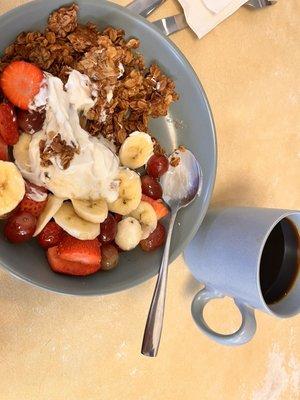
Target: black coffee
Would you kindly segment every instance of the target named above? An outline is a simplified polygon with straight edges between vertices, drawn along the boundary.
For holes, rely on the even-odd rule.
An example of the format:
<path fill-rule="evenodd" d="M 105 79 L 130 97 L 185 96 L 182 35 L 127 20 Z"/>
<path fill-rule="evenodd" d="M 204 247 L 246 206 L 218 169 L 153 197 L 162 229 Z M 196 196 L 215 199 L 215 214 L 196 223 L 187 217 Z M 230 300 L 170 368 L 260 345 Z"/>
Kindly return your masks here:
<path fill-rule="evenodd" d="M 260 283 L 263 296 L 267 304 L 272 304 L 277 302 L 287 295 L 296 280 L 299 269 L 300 259 L 300 240 L 298 231 L 295 225 L 289 219 L 285 218 L 276 225 L 270 234 L 265 245 L 261 259 L 260 268 Z"/>

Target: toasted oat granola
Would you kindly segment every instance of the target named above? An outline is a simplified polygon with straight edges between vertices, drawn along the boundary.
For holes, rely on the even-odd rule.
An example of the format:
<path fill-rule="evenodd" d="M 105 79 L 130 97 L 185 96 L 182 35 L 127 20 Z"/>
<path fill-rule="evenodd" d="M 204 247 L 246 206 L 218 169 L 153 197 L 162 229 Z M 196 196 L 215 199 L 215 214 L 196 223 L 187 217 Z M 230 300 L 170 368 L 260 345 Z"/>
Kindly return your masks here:
<path fill-rule="evenodd" d="M 149 117 L 158 117 L 167 115 L 170 104 L 178 99 L 174 82 L 162 72 L 156 64 L 146 68 L 142 55 L 135 51 L 139 46 L 139 40 L 135 38 L 125 39 L 125 31 L 109 27 L 100 32 L 94 24 L 79 25 L 78 20 L 79 5 L 73 4 L 69 7 L 63 7 L 51 14 L 48 20 L 48 24 L 44 32 L 22 32 L 11 45 L 6 48 L 3 56 L 0 60 L 0 71 L 11 61 L 20 59 L 35 63 L 44 70 L 60 78 L 66 83 L 70 69 L 76 69 L 88 76 L 95 85 L 98 93 L 98 99 L 94 107 L 88 112 L 85 122 L 85 128 L 94 136 L 102 135 L 119 146 L 130 133 L 136 130 L 148 132 Z M 161 146 L 157 145 L 155 151 L 162 152 Z M 69 161 L 64 161 L 64 165 L 68 165 Z M 50 161 L 45 158 L 45 163 Z"/>
<path fill-rule="evenodd" d="M 172 156 L 170 161 L 170 165 L 174 167 L 177 167 L 180 163 L 180 157 L 176 156 Z"/>
<path fill-rule="evenodd" d="M 79 154 L 79 148 L 74 145 L 68 145 L 65 140 L 62 139 L 60 134 L 53 132 L 49 132 L 47 136 L 52 138 L 49 144 L 46 144 L 46 140 L 41 140 L 39 145 L 41 164 L 43 167 L 47 167 L 53 164 L 53 157 L 59 157 L 61 169 L 67 169 L 69 166 L 72 159 L 74 158 L 75 154 Z"/>

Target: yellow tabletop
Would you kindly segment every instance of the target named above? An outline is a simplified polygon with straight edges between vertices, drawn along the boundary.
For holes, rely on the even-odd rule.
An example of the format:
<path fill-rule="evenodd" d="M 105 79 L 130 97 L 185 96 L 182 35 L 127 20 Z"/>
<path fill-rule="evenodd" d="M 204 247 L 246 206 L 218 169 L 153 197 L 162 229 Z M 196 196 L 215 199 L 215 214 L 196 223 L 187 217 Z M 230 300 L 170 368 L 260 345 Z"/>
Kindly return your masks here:
<path fill-rule="evenodd" d="M 237 348 L 223 347 L 211 341 L 198 331 L 190 316 L 190 303 L 199 286 L 187 270 L 181 257 L 170 268 L 166 316 L 160 351 L 156 359 L 145 358 L 139 354 L 145 321 L 154 285 L 154 279 L 130 290 L 106 297 L 84 298 L 68 297 L 46 292 L 14 279 L 5 272 L 0 272 L 0 399 L 7 400 L 271 400 L 300 400 L 300 316 L 280 321 L 257 311 L 258 329 L 255 338 L 247 345 Z M 299 181 L 300 157 L 300 0 L 280 0 L 276 6 L 256 12 L 243 8 L 199 41 L 189 29 L 176 34 L 171 38 L 188 58 L 202 82 L 210 102 L 216 123 L 219 151 L 218 172 L 212 205 L 244 205 L 300 209 L 300 188 Z M 239 315 L 229 300 L 219 300 L 207 307 L 207 318 L 211 324 L 223 332 L 232 331 L 239 322 Z M 175 13 L 180 7 L 171 0 L 153 15 L 153 19 Z M 0 14 L 28 1 L 25 0 L 0 0 Z"/>

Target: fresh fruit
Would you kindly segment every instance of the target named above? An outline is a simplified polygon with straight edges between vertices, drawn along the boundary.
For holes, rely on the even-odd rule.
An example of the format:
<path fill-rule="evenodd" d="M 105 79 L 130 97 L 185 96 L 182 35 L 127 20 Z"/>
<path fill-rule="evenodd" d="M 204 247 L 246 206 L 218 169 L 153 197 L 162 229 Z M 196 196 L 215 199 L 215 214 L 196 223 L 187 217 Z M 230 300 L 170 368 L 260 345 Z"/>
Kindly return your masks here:
<path fill-rule="evenodd" d="M 34 216 L 34 217 L 38 218 L 46 206 L 47 200 L 40 202 L 35 201 L 27 197 L 26 194 L 25 195 L 18 208 L 20 211 L 24 211 L 28 212 Z"/>
<path fill-rule="evenodd" d="M 31 140 L 31 135 L 24 133 L 22 133 L 19 138 L 18 142 L 14 145 L 13 150 L 13 154 L 15 161 L 15 162 L 19 168 L 28 172 L 30 172 L 30 164 L 29 151 L 29 147 Z"/>
<path fill-rule="evenodd" d="M 155 200 L 143 194 L 142 197 L 142 201 L 148 202 L 154 209 L 156 213 L 157 217 L 158 220 L 168 215 L 169 211 L 167 207 L 163 202 L 162 200 Z"/>
<path fill-rule="evenodd" d="M 39 91 L 43 80 L 43 71 L 35 65 L 24 61 L 14 61 L 7 66 L 2 73 L 0 80 L 0 85 L 4 94 L 12 104 L 24 110 L 27 110 L 30 104 Z"/>
<path fill-rule="evenodd" d="M 124 252 L 124 250 L 123 250 L 114 242 L 112 242 L 112 243 L 118 251 L 120 253 Z"/>
<path fill-rule="evenodd" d="M 57 212 L 59 210 L 63 203 L 64 199 L 59 198 L 51 194 L 47 197 L 47 202 L 44 208 L 37 221 L 37 224 L 36 229 L 33 236 L 37 236 L 43 229 L 46 225 L 52 218 Z"/>
<path fill-rule="evenodd" d="M 113 241 L 116 235 L 117 231 L 117 222 L 113 215 L 109 213 L 107 217 L 100 225 L 100 234 L 97 238 L 103 243 L 107 243 Z"/>
<path fill-rule="evenodd" d="M 148 161 L 146 170 L 148 174 L 154 178 L 158 178 L 160 177 L 167 172 L 169 166 L 169 162 L 167 157 L 164 155 L 153 154 Z"/>
<path fill-rule="evenodd" d="M 137 246 L 140 241 L 142 237 L 142 229 L 140 223 L 135 218 L 131 217 L 127 217 L 118 223 L 117 229 L 117 233 L 115 239 L 115 243 L 123 250 L 127 251 L 131 250 Z"/>
<path fill-rule="evenodd" d="M 161 198 L 162 196 L 162 189 L 160 183 L 152 177 L 148 175 L 141 176 L 142 193 L 156 200 Z"/>
<path fill-rule="evenodd" d="M 33 200 L 37 202 L 42 202 L 46 200 L 47 199 L 48 191 L 46 188 L 42 187 L 27 181 L 25 181 L 25 188 L 26 194 L 25 192 L 26 197 Z"/>
<path fill-rule="evenodd" d="M 77 200 L 73 199 L 72 202 L 75 212 L 82 218 L 88 221 L 95 223 L 99 223 L 103 222 L 106 218 L 108 214 L 108 208 L 107 203 L 104 199 L 92 200 Z"/>
<path fill-rule="evenodd" d="M 9 158 L 8 153 L 8 147 L 7 145 L 0 136 L 0 160 L 4 161 L 8 161 Z"/>
<path fill-rule="evenodd" d="M 119 259 L 119 253 L 116 247 L 110 243 L 106 243 L 101 246 L 101 270 L 110 270 L 114 268 L 118 265 Z"/>
<path fill-rule="evenodd" d="M 145 165 L 153 153 L 153 143 L 151 139 L 151 136 L 146 133 L 137 131 L 130 134 L 125 140 L 121 146 L 119 153 L 120 162 L 124 166 L 132 169 L 136 169 Z"/>
<path fill-rule="evenodd" d="M 23 198 L 25 193 L 25 183 L 23 177 L 14 163 L 6 161 L 0 161 L 0 217 L 10 212 L 16 208 Z"/>
<path fill-rule="evenodd" d="M 137 219 L 141 225 L 142 231 L 142 235 L 141 239 L 146 239 L 155 229 L 157 225 L 157 218 L 156 213 L 154 209 L 150 203 L 143 201 L 142 200 L 136 210 L 132 211 L 129 215 L 136 219 Z"/>
<path fill-rule="evenodd" d="M 25 180 L 25 195 L 18 207 L 19 211 L 26 211 L 30 213 L 37 218 L 38 218 L 44 209 L 47 203 L 47 189 L 39 186 Z"/>
<path fill-rule="evenodd" d="M 122 220 L 123 216 L 117 213 L 113 213 L 114 219 L 115 217 L 116 222 L 120 222 Z"/>
<path fill-rule="evenodd" d="M 1 105 L 0 103 L 0 135 L 4 141 L 7 145 L 12 145 L 16 144 L 19 138 L 19 133 L 16 118 L 15 112 L 11 104 L 6 103 L 2 103 Z"/>
<path fill-rule="evenodd" d="M 98 264 L 100 265 L 101 259 L 100 243 L 97 239 L 91 240 L 80 240 L 76 238 L 66 234 L 62 239 L 58 246 L 58 255 L 63 259 L 67 261 L 75 262 L 79 262 L 85 264 L 93 265 Z"/>
<path fill-rule="evenodd" d="M 28 240 L 32 238 L 34 232 L 36 227 L 36 219 L 34 216 L 27 212 L 20 211 L 12 215 L 7 221 L 4 228 L 4 234 L 9 241 L 13 243 L 20 243 Z"/>
<path fill-rule="evenodd" d="M 141 240 L 140 245 L 142 249 L 142 250 L 146 251 L 146 252 L 155 250 L 163 245 L 165 241 L 166 233 L 165 228 L 159 221 L 156 228 L 152 233 L 151 233 L 147 239 Z"/>
<path fill-rule="evenodd" d="M 132 211 L 137 208 L 141 200 L 141 181 L 139 175 L 133 171 L 126 169 L 122 169 L 119 173 L 120 184 L 119 187 L 119 196 L 115 202 L 107 204 L 110 211 L 123 215 L 128 215 Z"/>
<path fill-rule="evenodd" d="M 58 245 L 62 238 L 64 232 L 62 228 L 53 221 L 49 221 L 40 233 L 37 238 L 38 242 L 40 246 L 46 249 Z"/>
<path fill-rule="evenodd" d="M 54 272 L 70 275 L 82 276 L 86 276 L 94 273 L 98 271 L 101 267 L 100 263 L 92 265 L 82 263 L 78 262 L 67 261 L 61 258 L 58 254 L 58 246 L 54 246 L 47 250 L 47 258 L 51 268 Z"/>
<path fill-rule="evenodd" d="M 100 233 L 100 224 L 96 224 L 85 220 L 78 216 L 70 202 L 67 202 L 62 205 L 54 216 L 55 222 L 60 226 L 68 233 L 72 236 L 78 239 L 83 240 L 92 240 L 96 238 Z"/>
<path fill-rule="evenodd" d="M 38 111 L 27 110 L 23 110 L 19 109 L 17 113 L 17 122 L 20 130 L 29 134 L 33 134 L 41 130 L 45 119 L 45 111 L 37 112 Z"/>

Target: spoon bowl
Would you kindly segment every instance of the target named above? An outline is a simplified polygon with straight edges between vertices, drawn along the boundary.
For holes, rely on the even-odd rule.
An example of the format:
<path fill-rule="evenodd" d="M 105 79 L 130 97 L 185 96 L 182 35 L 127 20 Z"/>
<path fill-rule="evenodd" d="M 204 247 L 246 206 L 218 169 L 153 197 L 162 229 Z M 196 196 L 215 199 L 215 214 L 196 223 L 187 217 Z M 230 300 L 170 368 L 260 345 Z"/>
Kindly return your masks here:
<path fill-rule="evenodd" d="M 163 177 L 161 181 L 163 192 L 163 199 L 172 209 L 172 205 L 179 201 L 179 209 L 188 206 L 201 191 L 203 182 L 203 176 L 201 168 L 197 160 L 191 151 L 185 149 L 183 150 L 176 150 L 171 157 L 178 157 L 180 160 L 179 164 L 175 167 L 171 166 L 167 172 Z"/>

